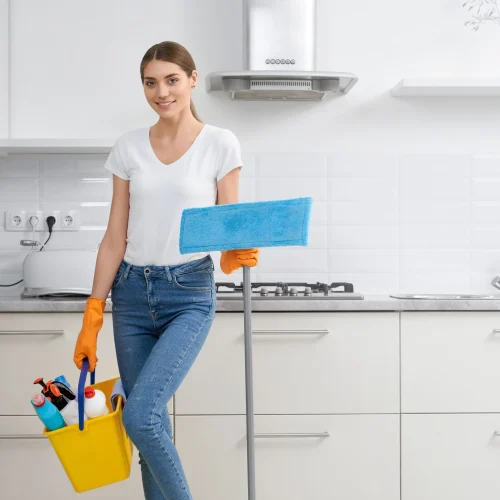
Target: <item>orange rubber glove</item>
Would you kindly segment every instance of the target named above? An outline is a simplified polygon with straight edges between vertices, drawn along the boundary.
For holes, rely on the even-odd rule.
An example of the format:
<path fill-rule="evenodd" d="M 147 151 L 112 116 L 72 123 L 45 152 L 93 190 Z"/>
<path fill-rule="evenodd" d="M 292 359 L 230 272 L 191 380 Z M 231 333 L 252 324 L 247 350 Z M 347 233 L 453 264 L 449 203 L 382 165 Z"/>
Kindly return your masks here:
<path fill-rule="evenodd" d="M 93 373 L 98 359 L 96 355 L 97 347 L 97 337 L 103 323 L 103 315 L 106 304 L 102 299 L 95 297 L 89 297 L 86 303 L 86 307 L 83 318 L 82 327 L 76 342 L 74 354 L 74 362 L 81 371 L 83 359 L 87 357 L 89 361 L 89 371 Z"/>
<path fill-rule="evenodd" d="M 229 274 L 245 265 L 252 267 L 256 266 L 258 262 L 259 249 L 255 248 L 249 249 L 239 249 L 223 251 L 221 252 L 220 265 L 221 269 L 225 274 Z"/>

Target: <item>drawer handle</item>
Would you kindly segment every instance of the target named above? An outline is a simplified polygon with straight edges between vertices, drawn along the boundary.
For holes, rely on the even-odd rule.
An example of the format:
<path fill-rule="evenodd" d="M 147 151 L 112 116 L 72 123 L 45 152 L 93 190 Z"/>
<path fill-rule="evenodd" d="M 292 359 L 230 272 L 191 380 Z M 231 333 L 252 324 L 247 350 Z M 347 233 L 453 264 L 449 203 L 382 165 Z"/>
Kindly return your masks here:
<path fill-rule="evenodd" d="M 330 433 L 327 431 L 323 432 L 313 433 L 257 433 L 253 436 L 256 438 L 285 438 L 292 437 L 296 438 L 311 437 L 329 437 Z"/>
<path fill-rule="evenodd" d="M 61 336 L 65 334 L 64 330 L 0 330 L 0 335 L 11 336 L 9 335 L 16 336 L 21 336 L 25 335 L 30 336 L 48 336 L 52 335 Z"/>
<path fill-rule="evenodd" d="M 500 334 L 500 329 L 493 329 L 492 332 L 492 334 Z"/>
<path fill-rule="evenodd" d="M 11 439 L 19 440 L 20 439 L 47 439 L 45 435 L 41 434 L 13 434 L 9 435 L 0 435 L 0 439 L 2 440 Z"/>
<path fill-rule="evenodd" d="M 299 335 L 308 334 L 314 335 L 321 334 L 329 334 L 329 330 L 325 329 L 315 330 L 272 330 L 264 329 L 262 330 L 252 330 L 252 334 L 278 334 L 282 335 L 295 334 Z"/>

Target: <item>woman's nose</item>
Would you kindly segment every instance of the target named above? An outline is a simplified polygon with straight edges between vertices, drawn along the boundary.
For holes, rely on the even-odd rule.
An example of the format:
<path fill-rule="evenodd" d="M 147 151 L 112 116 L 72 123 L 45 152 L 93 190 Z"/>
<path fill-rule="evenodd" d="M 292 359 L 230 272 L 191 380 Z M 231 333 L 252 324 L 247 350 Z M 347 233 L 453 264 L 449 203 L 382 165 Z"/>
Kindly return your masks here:
<path fill-rule="evenodd" d="M 158 88 L 158 93 L 159 97 L 168 97 L 169 95 L 169 91 L 168 86 L 164 85 L 159 85 Z"/>

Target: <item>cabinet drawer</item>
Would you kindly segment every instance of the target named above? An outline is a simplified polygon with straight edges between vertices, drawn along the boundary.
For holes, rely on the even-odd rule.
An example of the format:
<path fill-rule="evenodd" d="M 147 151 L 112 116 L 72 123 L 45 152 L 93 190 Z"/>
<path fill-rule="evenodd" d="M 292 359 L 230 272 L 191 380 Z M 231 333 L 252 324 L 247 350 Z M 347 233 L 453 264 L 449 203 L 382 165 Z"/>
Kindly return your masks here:
<path fill-rule="evenodd" d="M 73 363 L 73 358 L 75 342 L 82 325 L 83 313 L 1 313 L 0 318 L 0 380 L 8 383 L 9 395 L 0 399 L 0 415 L 34 415 L 30 400 L 33 393 L 42 389 L 39 385 L 33 386 L 33 380 L 41 376 L 46 381 L 63 373 L 73 386 L 77 386 L 80 372 Z M 112 316 L 106 312 L 104 319 L 103 326 L 99 334 L 97 355 L 99 359 L 96 374 L 97 382 L 119 376 L 113 337 Z M 169 403 L 170 414 L 173 408 L 173 399 Z M 90 375 L 87 380 L 90 384 Z"/>
<path fill-rule="evenodd" d="M 1 497 L 10 500 L 24 500 L 34 498 L 53 499 L 62 499 L 81 498 L 81 494 L 76 493 L 73 489 L 59 460 L 48 439 L 41 434 L 42 424 L 37 417 L 28 416 L 8 417 L 0 417 L 0 461 L 2 465 L 0 475 L 2 486 Z M 133 464 L 130 479 L 85 493 L 85 497 L 92 500 L 111 499 L 121 500 L 143 498 L 141 476 L 137 450 L 134 450 Z"/>
<path fill-rule="evenodd" d="M 256 490 L 257 498 L 264 500 L 284 499 L 291 500 L 303 500 L 307 498 L 318 500 L 345 499 L 368 500 L 399 500 L 399 415 L 329 415 L 285 416 L 268 415 L 255 417 Z M 198 500 L 230 500 L 247 498 L 246 427 L 244 416 L 178 416 L 176 420 L 176 444 L 194 497 Z"/>
<path fill-rule="evenodd" d="M 402 497 L 406 500 L 441 500 L 445 499 L 464 500 L 478 499 L 485 500 L 497 500 L 500 496 L 500 478 L 498 471 L 500 460 L 500 438 L 494 434 L 500 430 L 500 414 L 456 414 L 438 415 L 434 414 L 412 415 L 402 415 Z"/>
<path fill-rule="evenodd" d="M 63 374 L 76 387 L 80 373 L 73 363 L 74 346 L 82 324 L 82 313 L 1 313 L 0 318 L 0 379 L 9 382 L 9 395 L 0 399 L 0 415 L 33 415 L 33 410 L 29 402 L 33 393 L 41 390 L 41 386 L 33 386 L 33 380 L 38 377 L 48 380 Z M 99 361 L 96 376 L 98 381 L 118 376 L 118 372 L 112 332 L 112 319 L 110 314 L 106 314 L 103 327 L 99 335 L 98 346 Z"/>
<path fill-rule="evenodd" d="M 399 319 L 397 313 L 254 313 L 252 317 L 253 341 L 253 366 L 255 414 L 343 413 L 399 413 Z M 176 394 L 176 413 L 181 414 L 245 414 L 244 322 L 242 313 L 218 313 L 201 353 Z"/>
<path fill-rule="evenodd" d="M 500 383 L 500 316 L 498 312 L 419 312 L 417 313 L 402 313 L 401 324 L 401 396 L 403 413 L 478 412 L 500 412 L 500 399 L 497 394 Z"/>

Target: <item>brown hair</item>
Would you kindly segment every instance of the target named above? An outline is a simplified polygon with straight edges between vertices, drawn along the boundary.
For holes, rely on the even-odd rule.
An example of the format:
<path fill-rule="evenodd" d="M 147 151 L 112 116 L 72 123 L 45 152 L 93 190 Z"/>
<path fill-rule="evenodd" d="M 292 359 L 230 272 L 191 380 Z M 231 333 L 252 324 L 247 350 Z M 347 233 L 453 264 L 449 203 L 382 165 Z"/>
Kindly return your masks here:
<path fill-rule="evenodd" d="M 196 68 L 194 61 L 187 49 L 178 43 L 171 41 L 165 41 L 160 43 L 156 44 L 149 48 L 143 57 L 140 66 L 141 82 L 144 83 L 144 70 L 148 63 L 153 60 L 158 60 L 170 62 L 176 64 L 181 67 L 188 77 L 190 77 Z M 201 122 L 191 98 L 190 108 L 193 115 L 197 121 Z"/>

